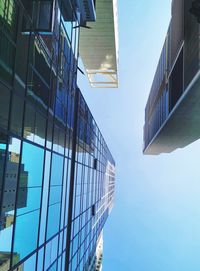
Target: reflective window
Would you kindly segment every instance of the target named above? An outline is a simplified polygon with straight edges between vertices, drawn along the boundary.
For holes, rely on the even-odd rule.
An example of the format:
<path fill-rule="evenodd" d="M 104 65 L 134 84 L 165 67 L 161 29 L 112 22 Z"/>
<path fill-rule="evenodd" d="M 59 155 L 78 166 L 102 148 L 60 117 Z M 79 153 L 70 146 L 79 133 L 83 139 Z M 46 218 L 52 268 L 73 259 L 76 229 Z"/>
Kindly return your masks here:
<path fill-rule="evenodd" d="M 50 167 L 51 156 L 50 152 L 47 151 L 46 153 L 45 162 L 44 182 L 43 187 L 42 207 L 41 216 L 40 232 L 40 236 L 39 243 L 41 244 L 44 242 L 45 236 L 46 223 L 47 215 L 48 196 L 49 190 L 49 185 Z"/>
<path fill-rule="evenodd" d="M 16 191 L 17 187 L 18 171 L 20 155 L 20 147 L 21 143 L 20 140 L 14 138 L 10 138 L 9 142 L 8 155 L 6 159 L 6 166 L 4 182 L 3 193 L 2 197 L 3 201 L 0 220 L 0 258 L 3 259 L 5 266 L 10 264 L 10 256 L 12 240 L 13 228 L 14 217 L 15 211 Z M 2 185 L 2 176 L 5 160 L 5 151 L 6 145 L 5 143 L 7 138 L 0 135 L 0 165 L 1 163 L 0 170 L 0 188 Z M 19 258 L 17 254 L 13 254 L 15 259 Z"/>
<path fill-rule="evenodd" d="M 44 252 L 44 248 L 43 248 L 41 249 L 40 249 L 38 253 L 37 266 L 37 271 L 43 271 L 43 266 Z"/>
<path fill-rule="evenodd" d="M 53 153 L 52 159 L 52 163 L 51 180 L 51 185 L 62 185 L 63 162 L 63 157 L 59 155 Z"/>
<path fill-rule="evenodd" d="M 45 258 L 45 270 L 55 261 L 57 257 L 58 247 L 58 237 L 57 235 L 54 239 L 47 243 L 49 244 L 46 245 Z"/>
<path fill-rule="evenodd" d="M 0 91 L 1 95 L 0 102 L 0 126 L 6 129 L 8 125 L 8 116 L 9 112 L 10 96 L 10 90 L 6 88 L 3 84 L 0 83 Z"/>
<path fill-rule="evenodd" d="M 32 141 L 33 141 L 34 137 L 35 123 L 35 110 L 32 106 L 27 103 L 26 105 L 25 114 L 24 131 L 24 137 L 29 140 Z"/>
<path fill-rule="evenodd" d="M 8 84 L 12 84 L 13 74 L 14 67 L 15 53 L 15 47 L 11 41 L 9 39 L 4 33 L 0 32 L 0 77 L 4 82 L 5 80 Z"/>
<path fill-rule="evenodd" d="M 12 99 L 11 114 L 11 131 L 19 135 L 21 135 L 22 129 L 22 119 L 23 115 L 24 101 L 18 96 L 14 94 L 13 95 Z"/>
<path fill-rule="evenodd" d="M 48 218 L 47 235 L 47 239 L 48 239 L 52 236 L 58 232 L 59 228 L 60 211 L 60 203 L 59 203 L 49 206 Z"/>
<path fill-rule="evenodd" d="M 17 268 L 13 271 L 26 271 L 35 270 L 36 262 L 36 254 L 35 254 L 29 258 L 22 264 Z M 16 262 L 17 264 L 17 261 Z"/>
<path fill-rule="evenodd" d="M 22 157 L 22 163 L 21 168 L 23 168 L 26 173 L 25 177 L 21 173 L 20 178 L 20 187 L 34 187 L 41 186 L 42 184 L 43 164 L 44 154 L 44 150 L 31 144 L 24 142 L 23 146 Z"/>
<path fill-rule="evenodd" d="M 25 257 L 35 249 L 37 244 L 38 231 L 39 221 L 39 210 L 19 216 L 16 219 L 15 239 L 14 240 L 14 251 L 19 254 L 19 260 L 23 259 Z"/>

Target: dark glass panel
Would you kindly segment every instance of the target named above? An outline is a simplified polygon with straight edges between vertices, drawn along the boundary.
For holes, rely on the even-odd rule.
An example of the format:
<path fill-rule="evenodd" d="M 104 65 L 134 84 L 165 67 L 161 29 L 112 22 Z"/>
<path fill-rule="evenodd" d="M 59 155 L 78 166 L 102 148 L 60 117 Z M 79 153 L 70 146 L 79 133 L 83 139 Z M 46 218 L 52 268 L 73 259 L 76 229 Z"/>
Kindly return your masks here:
<path fill-rule="evenodd" d="M 8 34 L 9 34 L 14 40 L 16 36 L 17 24 L 18 12 L 18 8 L 17 3 L 13 0 L 3 0 L 2 2 L 1 0 L 0 11 L 0 20 L 4 27 L 4 31 Z"/>
<path fill-rule="evenodd" d="M 46 118 L 42 115 L 40 113 L 36 112 L 35 127 L 35 129 L 34 142 L 43 146 L 44 146 L 45 142 L 46 126 Z"/>
<path fill-rule="evenodd" d="M 33 107 L 28 104 L 26 104 L 25 114 L 24 131 L 24 137 L 29 140 L 33 141 L 34 137 L 35 123 L 35 109 Z"/>
<path fill-rule="evenodd" d="M 21 31 L 21 27 L 19 27 L 17 35 L 17 45 L 16 49 L 15 66 L 14 90 L 20 93 L 25 93 L 26 81 L 27 71 L 28 49 L 29 51 L 29 38 L 31 38 L 27 35 L 23 35 Z M 20 26 L 22 23 L 22 14 L 21 12 L 18 18 Z"/>
<path fill-rule="evenodd" d="M 50 81 L 51 66 L 49 57 L 47 53 L 46 49 L 39 39 L 36 38 L 35 41 L 35 45 L 34 58 L 33 65 L 38 74 L 39 74 L 46 84 L 49 85 Z"/>
<path fill-rule="evenodd" d="M 8 123 L 9 110 L 10 98 L 10 90 L 6 88 L 3 84 L 0 83 L 0 92 L 1 96 L 0 101 L 0 127 L 7 129 Z"/>
<path fill-rule="evenodd" d="M 45 109 L 47 109 L 48 103 L 49 87 L 40 74 L 39 74 L 31 65 L 29 69 L 28 80 L 28 92 L 27 92 L 29 99 L 38 103 L 39 104 L 38 106 L 42 107 Z"/>
<path fill-rule="evenodd" d="M 59 142 L 59 127 L 56 125 L 54 125 L 54 129 L 53 144 L 53 150 L 57 152 L 59 151 L 59 144 L 58 146 Z"/>
<path fill-rule="evenodd" d="M 52 147 L 52 139 L 53 133 L 52 135 L 53 131 L 53 119 L 51 118 L 48 119 L 47 133 L 47 137 L 46 141 L 47 139 L 46 144 L 47 148 L 51 149 Z"/>
<path fill-rule="evenodd" d="M 10 127 L 11 131 L 19 135 L 21 135 L 22 129 L 22 121 L 23 115 L 24 101 L 18 96 L 14 94 L 13 95 L 12 99 L 11 114 L 11 122 Z"/>
<path fill-rule="evenodd" d="M 1 79 L 9 84 L 12 84 L 13 74 L 14 69 L 15 51 L 15 47 L 5 34 L 2 32 L 0 32 L 0 77 Z"/>

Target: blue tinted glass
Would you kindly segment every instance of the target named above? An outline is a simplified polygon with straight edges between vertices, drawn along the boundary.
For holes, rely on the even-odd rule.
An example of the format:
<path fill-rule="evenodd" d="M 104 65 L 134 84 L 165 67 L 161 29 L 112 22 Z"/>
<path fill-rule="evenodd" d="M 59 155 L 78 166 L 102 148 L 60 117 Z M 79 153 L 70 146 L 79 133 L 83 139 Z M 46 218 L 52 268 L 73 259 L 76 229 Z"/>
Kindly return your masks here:
<path fill-rule="evenodd" d="M 56 262 L 52 265 L 54 266 L 50 266 L 52 267 L 47 270 L 49 271 L 56 271 L 57 269 L 57 262 Z"/>
<path fill-rule="evenodd" d="M 55 261 L 57 257 L 58 251 L 58 236 L 57 236 L 52 240 L 52 244 L 51 257 L 51 263 Z"/>
<path fill-rule="evenodd" d="M 49 204 L 51 205 L 53 204 L 61 201 L 61 186 L 54 186 L 50 188 L 50 195 Z"/>
<path fill-rule="evenodd" d="M 22 159 L 22 163 L 21 167 L 23 170 L 23 174 L 20 174 L 20 186 L 23 187 L 30 187 L 41 186 L 42 184 L 43 163 L 44 155 L 44 150 L 31 144 L 24 142 L 23 146 Z"/>
<path fill-rule="evenodd" d="M 40 235 L 39 244 L 42 244 L 44 241 L 46 225 L 47 209 L 48 199 L 49 185 L 50 167 L 51 153 L 47 151 L 46 153 L 45 164 L 44 180 L 43 189 L 42 209 L 41 218 L 40 231 Z"/>
<path fill-rule="evenodd" d="M 61 155 L 53 154 L 52 160 L 52 164 L 51 179 L 51 185 L 62 185 L 62 180 L 63 164 L 63 157 L 59 156 Z"/>
<path fill-rule="evenodd" d="M 10 100 L 10 90 L 5 87 L 4 85 L 0 84 L 1 91 L 0 108 L 0 127 L 7 129 L 8 123 L 9 108 Z M 0 64 L 0 78 L 1 76 L 1 65 L 3 64 Z M 0 41 L 2 44 L 2 40 L 0 37 Z M 0 46 L 1 48 L 1 44 Z M 0 57 L 1 59 L 1 55 Z"/>
<path fill-rule="evenodd" d="M 26 271 L 35 270 L 36 262 L 36 254 L 35 254 L 32 256 L 24 262 L 21 266 L 23 271 Z"/>
<path fill-rule="evenodd" d="M 43 264 L 44 252 L 44 248 L 43 248 L 39 250 L 38 254 L 37 267 L 37 271 L 42 271 L 43 269 Z"/>
<path fill-rule="evenodd" d="M 62 251 L 63 237 L 63 230 L 60 234 L 59 243 L 59 255 L 60 255 Z"/>
<path fill-rule="evenodd" d="M 14 243 L 14 251 L 19 254 L 20 260 L 27 256 L 30 252 L 31 253 L 35 248 L 36 250 L 38 233 L 39 215 L 39 211 L 35 211 L 30 213 L 17 217 L 16 222 L 15 236 Z"/>
<path fill-rule="evenodd" d="M 49 242 L 48 243 L 46 247 L 45 256 L 45 270 L 56 260 L 58 251 L 58 237 L 57 235 L 54 239 Z"/>
<path fill-rule="evenodd" d="M 12 239 L 13 229 L 14 216 L 17 183 L 18 171 L 20 155 L 20 151 L 21 141 L 14 138 L 9 138 L 9 154 L 6 160 L 6 166 L 3 191 L 3 203 L 1 212 L 0 223 L 0 262 L 5 260 L 9 266 Z M 0 193 L 2 188 L 2 176 L 5 160 L 5 152 L 6 144 L 2 144 L 6 139 L 6 137 L 2 137 L 1 133 L 0 138 L 1 145 L 0 143 Z M 19 258 L 17 254 L 13 256 L 15 259 Z"/>
<path fill-rule="evenodd" d="M 56 233 L 58 232 L 59 226 L 60 210 L 60 203 L 50 206 L 49 207 L 48 219 L 47 236 L 48 239 Z"/>
<path fill-rule="evenodd" d="M 18 207 L 17 214 L 18 215 L 19 215 L 35 210 L 40 208 L 41 194 L 41 188 L 20 188 L 18 194 L 19 192 L 18 200 L 17 209 Z"/>
<path fill-rule="evenodd" d="M 58 269 L 57 270 L 61 271 L 61 257 L 59 257 L 58 262 Z"/>
<path fill-rule="evenodd" d="M 62 256 L 62 271 L 66 270 L 65 269 L 66 256 L 66 252 L 64 252 Z"/>

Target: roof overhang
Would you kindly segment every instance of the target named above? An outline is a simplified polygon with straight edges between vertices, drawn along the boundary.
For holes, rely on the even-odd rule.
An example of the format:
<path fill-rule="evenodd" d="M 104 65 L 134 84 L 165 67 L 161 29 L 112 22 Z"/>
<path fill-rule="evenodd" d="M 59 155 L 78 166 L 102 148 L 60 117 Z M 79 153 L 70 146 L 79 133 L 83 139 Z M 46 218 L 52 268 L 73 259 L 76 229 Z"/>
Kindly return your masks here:
<path fill-rule="evenodd" d="M 90 22 L 86 24 L 92 29 L 85 28 L 81 28 L 80 43 L 80 54 L 82 58 L 88 77 L 90 83 L 92 87 L 101 88 L 114 88 L 118 87 L 118 25 L 117 4 L 117 0 L 97 0 L 96 3 L 96 22 Z"/>
<path fill-rule="evenodd" d="M 144 149 L 144 154 L 157 155 L 161 153 L 170 153 L 176 149 L 185 147 L 200 138 L 200 87 L 200 70 L 193 79 L 192 81 L 180 98 L 166 120 L 160 128 L 148 146 Z"/>

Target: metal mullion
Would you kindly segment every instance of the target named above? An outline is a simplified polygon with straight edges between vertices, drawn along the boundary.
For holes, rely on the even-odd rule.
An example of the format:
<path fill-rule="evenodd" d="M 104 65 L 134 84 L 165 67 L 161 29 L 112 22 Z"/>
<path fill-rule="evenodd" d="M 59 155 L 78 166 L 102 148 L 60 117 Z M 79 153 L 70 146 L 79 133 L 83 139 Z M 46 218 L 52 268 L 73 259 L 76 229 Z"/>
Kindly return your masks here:
<path fill-rule="evenodd" d="M 60 211 L 59 228 L 58 243 L 57 258 L 58 260 L 59 254 L 59 249 L 60 239 L 60 235 L 61 227 L 60 229 L 61 223 L 61 218 L 62 212 L 62 208 L 66 207 L 64 206 L 62 206 L 63 198 L 63 193 L 61 193 L 61 197 L 60 206 L 61 206 Z M 63 189 L 64 182 L 65 172 L 65 147 L 64 149 L 63 164 L 62 180 L 62 191 Z M 57 271 L 58 266 L 58 262 L 57 260 L 56 269 Z M 66 179 L 67 177 L 67 169 L 66 171 Z M 65 184 L 67 186 L 67 180 Z M 64 224 L 64 220 L 63 218 L 63 222 Z M 64 231 L 63 234 L 64 236 Z M 67 191 L 67 187 L 66 188 Z"/>
<path fill-rule="evenodd" d="M 83 153 L 82 157 L 81 174 L 81 184 L 82 188 L 81 189 L 82 193 L 80 194 L 82 194 L 81 203 L 80 201 L 81 211 L 80 213 L 81 217 L 79 223 L 79 231 L 80 229 L 79 241 L 80 241 L 82 238 L 83 231 L 83 227 L 82 223 L 84 212 L 83 208 L 84 204 L 84 196 L 85 198 L 84 193 L 85 191 L 84 190 L 85 178 L 84 180 L 85 174 L 85 163 L 84 165 L 85 157 Z M 79 242 L 79 244 L 78 259 L 80 265 L 80 253 L 82 244 L 83 243 Z"/>
<path fill-rule="evenodd" d="M 22 122 L 22 127 L 21 136 L 22 134 L 20 149 L 20 156 L 18 170 L 18 174 L 16 190 L 15 206 L 14 211 L 13 231 L 12 238 L 11 254 L 10 269 L 12 265 L 12 256 L 14 248 L 14 243 L 16 226 L 17 210 L 18 193 L 19 189 L 20 174 L 22 158 L 23 142 L 24 125 L 25 117 L 25 110 L 26 100 L 25 98 L 24 100 L 24 104 Z M 29 61 L 30 51 L 31 33 L 29 35 L 28 46 L 27 63 L 27 67 L 26 65 L 27 70 L 26 70 L 25 93 L 25 97 L 26 99 L 27 93 L 28 71 Z"/>
<path fill-rule="evenodd" d="M 68 215 L 68 219 L 67 238 L 67 245 L 68 249 L 66 251 L 66 256 L 65 271 L 69 271 L 69 267 L 70 249 L 71 236 L 72 224 L 72 212 L 73 204 L 74 188 L 75 160 L 76 155 L 76 151 L 77 131 L 78 114 L 79 98 L 79 90 L 77 89 L 75 93 L 74 104 L 74 117 L 73 130 L 72 149 L 71 169 L 70 176 L 70 192 L 69 196 Z"/>
<path fill-rule="evenodd" d="M 54 153 L 53 148 L 54 140 L 54 136 L 55 118 L 55 105 L 54 107 L 53 115 L 52 119 L 53 123 L 52 128 L 52 141 L 51 148 L 49 148 L 50 156 L 50 161 L 49 176 L 48 189 L 47 204 L 46 221 L 44 239 L 44 251 L 43 264 L 43 268 L 42 268 L 44 271 L 45 263 L 46 249 L 47 239 L 48 218 L 49 216 L 49 208 L 50 192 L 51 182 L 52 164 L 52 158 Z M 53 60 L 51 60 L 51 73 L 50 82 L 50 86 L 49 91 L 50 89 L 49 96 L 49 100 L 47 118 L 47 123 L 46 128 L 48 131 L 48 126 L 49 118 L 48 116 L 49 112 L 50 104 L 52 87 L 53 86 L 52 81 L 52 74 Z M 55 64 L 57 64 L 56 69 L 56 73 L 58 70 L 58 63 Z M 56 101 L 56 96 L 54 102 L 55 103 Z M 45 144 L 46 146 L 46 141 L 48 140 L 45 140 Z M 60 34 L 59 36 L 59 41 L 60 39 Z"/>
<path fill-rule="evenodd" d="M 45 264 L 46 249 L 47 239 L 46 241 L 47 237 L 47 231 L 48 223 L 49 207 L 50 191 L 51 178 L 52 164 L 52 158 L 53 154 L 54 153 L 50 152 L 50 161 L 49 176 L 48 191 L 47 202 L 47 206 L 46 221 L 45 229 L 44 240 L 44 253 L 43 266 L 42 270 L 44 270 Z M 53 145 L 52 143 L 52 147 L 53 149 Z"/>

